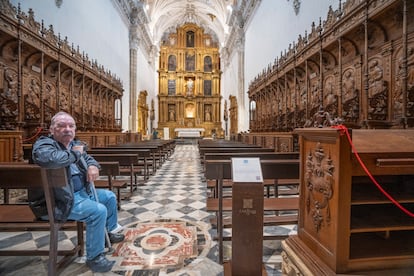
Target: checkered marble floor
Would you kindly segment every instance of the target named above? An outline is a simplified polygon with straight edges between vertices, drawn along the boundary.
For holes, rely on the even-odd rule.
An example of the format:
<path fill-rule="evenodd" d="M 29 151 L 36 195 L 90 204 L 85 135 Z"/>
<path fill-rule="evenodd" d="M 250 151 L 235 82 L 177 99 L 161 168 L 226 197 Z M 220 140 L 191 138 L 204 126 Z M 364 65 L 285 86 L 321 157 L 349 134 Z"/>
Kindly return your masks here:
<path fill-rule="evenodd" d="M 121 210 L 119 212 L 119 223 L 128 229 L 140 223 L 157 222 L 183 222 L 185 226 L 192 227 L 197 232 L 195 242 L 197 254 L 186 260 L 181 266 L 160 268 L 150 270 L 146 269 L 126 268 L 116 264 L 110 273 L 94 275 L 209 275 L 223 275 L 222 267 L 218 262 L 218 250 L 217 243 L 213 238 L 217 233 L 216 228 L 211 226 L 210 220 L 215 214 L 206 212 L 206 197 L 208 196 L 196 145 L 178 144 L 174 153 L 150 179 L 139 187 L 128 200 L 122 200 Z M 20 257 L 9 256 L 0 258 L 0 275 L 47 275 L 47 257 Z M 11 247 L 47 247 L 49 238 L 47 232 L 2 233 L 0 235 L 0 249 Z M 279 240 L 264 240 L 263 259 L 268 275 L 281 275 L 281 246 Z M 62 275 L 93 275 L 86 266 L 83 258 L 78 258 L 63 271 Z M 296 225 L 276 227 L 265 227 L 264 234 L 295 234 Z M 60 242 L 64 247 L 77 241 L 74 232 L 62 232 L 60 236 Z M 229 259 L 231 254 L 231 242 L 224 242 L 224 260 Z M 108 254 L 108 258 L 117 260 L 117 258 Z M 224 235 L 228 235 L 230 230 L 225 230 Z"/>

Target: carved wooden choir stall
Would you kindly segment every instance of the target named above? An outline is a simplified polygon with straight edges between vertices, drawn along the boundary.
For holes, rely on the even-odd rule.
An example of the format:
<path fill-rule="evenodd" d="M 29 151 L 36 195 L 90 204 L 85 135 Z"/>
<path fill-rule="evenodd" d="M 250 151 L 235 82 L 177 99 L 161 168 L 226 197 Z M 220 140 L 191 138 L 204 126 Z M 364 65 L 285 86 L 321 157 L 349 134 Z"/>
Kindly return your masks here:
<path fill-rule="evenodd" d="M 356 1 L 339 1 L 340 5 L 335 11 L 331 6 L 325 20 L 312 24 L 311 31 L 301 36 L 271 64 L 250 83 L 248 93 L 250 101 L 250 132 L 265 133 L 263 132 L 290 131 L 298 127 L 304 127 L 327 125 L 333 122 L 342 122 L 350 128 L 405 128 L 414 126 L 414 21 L 410 20 L 414 15 L 414 1 L 385 0 Z"/>
<path fill-rule="evenodd" d="M 98 64 L 96 60 L 90 60 L 88 55 L 71 45 L 67 39 L 55 34 L 52 25 L 46 27 L 35 20 L 34 13 L 31 9 L 26 13 L 12 6 L 8 0 L 1 0 L 0 5 L 0 72 L 0 142 L 5 151 L 1 151 L 0 161 L 22 161 L 21 153 L 22 143 L 31 143 L 42 132 L 47 133 L 48 124 L 54 114 L 58 111 L 65 111 L 73 115 L 77 123 L 77 128 L 81 133 L 100 132 L 98 136 L 105 135 L 99 144 L 104 144 L 113 139 L 112 143 L 118 143 L 117 139 L 124 139 L 123 135 L 111 137 L 111 132 L 121 133 L 121 99 L 123 92 L 121 81 L 109 71 Z M 9 140 L 6 136 L 15 131 L 17 139 Z M 101 138 L 92 138 L 87 135 L 88 140 L 98 140 Z M 10 158 L 10 149 L 12 149 L 14 157 Z"/>

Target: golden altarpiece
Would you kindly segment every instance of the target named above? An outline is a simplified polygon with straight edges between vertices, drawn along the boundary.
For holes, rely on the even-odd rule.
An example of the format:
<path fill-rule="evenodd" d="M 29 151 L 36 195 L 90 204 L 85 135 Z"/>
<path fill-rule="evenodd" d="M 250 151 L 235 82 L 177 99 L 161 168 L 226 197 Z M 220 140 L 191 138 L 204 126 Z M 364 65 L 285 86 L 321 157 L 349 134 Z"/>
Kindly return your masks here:
<path fill-rule="evenodd" d="M 159 81 L 159 91 L 158 95 L 159 105 L 159 116 L 158 129 L 169 128 L 170 139 L 180 136 L 178 130 L 195 130 L 199 131 L 199 135 L 207 137 L 223 132 L 221 124 L 220 105 L 221 104 L 220 81 L 221 76 L 219 54 L 217 43 L 211 35 L 204 33 L 203 29 L 192 23 L 188 23 L 178 28 L 177 32 L 168 34 L 163 41 L 160 52 Z M 192 132 L 182 131 L 186 133 Z"/>

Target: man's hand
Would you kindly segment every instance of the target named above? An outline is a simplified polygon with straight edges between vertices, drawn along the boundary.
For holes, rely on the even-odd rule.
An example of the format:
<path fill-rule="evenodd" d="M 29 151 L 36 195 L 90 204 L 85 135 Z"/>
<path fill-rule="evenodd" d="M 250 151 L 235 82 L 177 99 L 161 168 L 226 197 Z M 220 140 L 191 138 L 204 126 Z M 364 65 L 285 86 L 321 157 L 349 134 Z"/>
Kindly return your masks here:
<path fill-rule="evenodd" d="M 96 180 L 99 176 L 99 170 L 96 166 L 92 165 L 88 167 L 87 174 L 87 180 L 88 182 L 92 182 Z"/>

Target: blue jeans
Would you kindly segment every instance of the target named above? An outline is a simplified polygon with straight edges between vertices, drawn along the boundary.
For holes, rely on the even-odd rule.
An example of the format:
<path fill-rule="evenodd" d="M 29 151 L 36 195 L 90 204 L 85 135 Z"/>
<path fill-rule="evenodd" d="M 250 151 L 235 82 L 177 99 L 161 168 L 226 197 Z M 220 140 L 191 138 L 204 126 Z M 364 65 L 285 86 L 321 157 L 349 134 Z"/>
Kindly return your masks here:
<path fill-rule="evenodd" d="M 88 194 L 85 188 L 84 188 L 74 193 L 74 206 L 68 218 L 69 220 L 83 221 L 86 225 L 86 254 L 87 260 L 91 260 L 100 254 L 104 252 L 105 244 L 105 226 L 108 232 L 109 232 L 117 227 L 117 203 L 115 194 L 111 191 L 102 189 L 96 189 L 97 194 L 99 201 L 99 203 L 95 201 L 93 193 Z"/>

